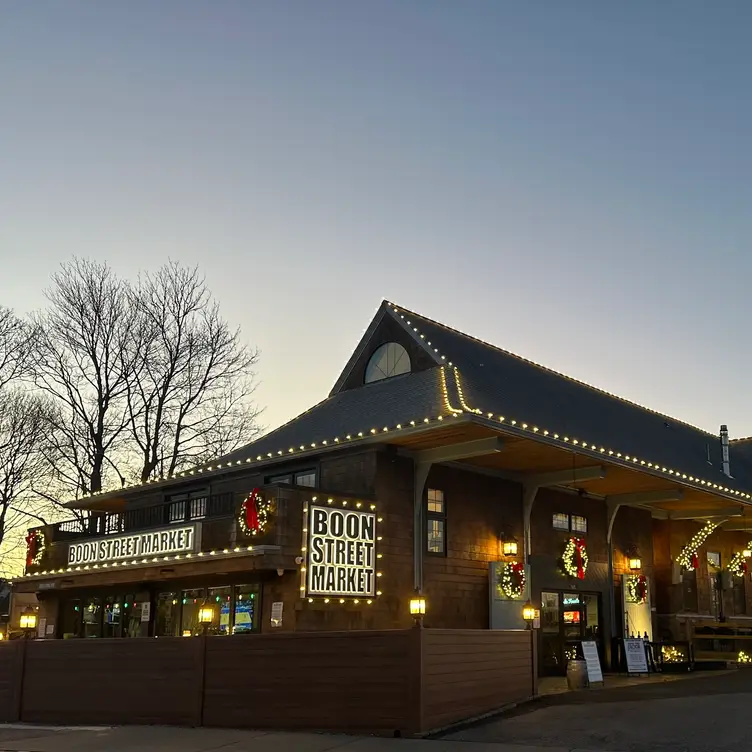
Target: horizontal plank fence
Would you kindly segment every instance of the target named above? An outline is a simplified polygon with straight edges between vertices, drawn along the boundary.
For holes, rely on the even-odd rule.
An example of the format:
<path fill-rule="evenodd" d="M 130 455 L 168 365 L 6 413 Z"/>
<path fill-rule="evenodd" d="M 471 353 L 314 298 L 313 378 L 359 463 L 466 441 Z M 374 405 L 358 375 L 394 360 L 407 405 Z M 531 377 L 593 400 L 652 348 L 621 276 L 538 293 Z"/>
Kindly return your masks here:
<path fill-rule="evenodd" d="M 251 635 L 234 637 L 15 641 L 0 643 L 0 721 L 57 724 L 150 724 L 314 730 L 411 736 L 423 734 L 530 697 L 535 691 L 532 664 L 532 643 L 528 632 L 411 629 L 397 630 Z"/>

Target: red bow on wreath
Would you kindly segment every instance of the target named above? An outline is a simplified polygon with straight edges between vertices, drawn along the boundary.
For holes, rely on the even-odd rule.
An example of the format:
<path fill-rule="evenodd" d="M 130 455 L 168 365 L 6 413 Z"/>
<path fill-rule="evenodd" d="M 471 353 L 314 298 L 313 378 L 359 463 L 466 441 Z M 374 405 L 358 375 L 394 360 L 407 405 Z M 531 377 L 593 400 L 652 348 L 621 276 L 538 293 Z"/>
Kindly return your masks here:
<path fill-rule="evenodd" d="M 517 562 L 516 562 L 512 564 L 512 570 L 515 575 L 518 575 L 523 572 L 524 568 L 524 564 Z"/>
<path fill-rule="evenodd" d="M 244 503 L 245 509 L 245 520 L 248 530 L 252 532 L 259 532 L 259 526 L 258 505 L 259 489 L 255 487 Z"/>
<path fill-rule="evenodd" d="M 33 564 L 38 552 L 39 542 L 36 531 L 33 531 L 28 534 L 25 540 L 26 542 L 27 553 L 26 558 L 26 566 L 29 567 Z"/>
<path fill-rule="evenodd" d="M 582 539 L 576 538 L 574 541 L 576 557 L 576 575 L 578 579 L 584 579 L 585 575 L 583 557 L 583 551 L 585 544 Z"/>
<path fill-rule="evenodd" d="M 699 561 L 698 557 L 696 553 L 693 553 L 691 557 L 691 565 L 693 569 L 698 569 L 699 567 Z"/>

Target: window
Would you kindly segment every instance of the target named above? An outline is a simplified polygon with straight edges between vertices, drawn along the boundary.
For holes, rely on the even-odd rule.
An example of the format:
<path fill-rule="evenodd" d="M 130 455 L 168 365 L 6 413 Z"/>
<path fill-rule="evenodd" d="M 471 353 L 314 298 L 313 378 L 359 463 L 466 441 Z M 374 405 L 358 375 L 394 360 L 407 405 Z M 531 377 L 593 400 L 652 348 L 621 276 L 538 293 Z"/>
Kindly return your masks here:
<path fill-rule="evenodd" d="M 552 517 L 552 523 L 554 529 L 568 532 L 587 533 L 587 518 L 576 515 L 570 515 L 566 513 L 554 513 Z"/>
<path fill-rule="evenodd" d="M 575 515 L 571 515 L 571 528 L 572 532 L 587 533 L 587 519 L 584 517 Z"/>
<path fill-rule="evenodd" d="M 169 497 L 168 516 L 168 523 L 173 524 L 180 523 L 189 520 L 201 519 L 206 516 L 207 504 L 209 494 L 207 489 L 203 488 L 192 492 L 179 494 Z"/>
<path fill-rule="evenodd" d="M 168 513 L 168 519 L 171 524 L 181 522 L 185 520 L 186 512 L 186 502 L 183 501 L 170 502 Z"/>
<path fill-rule="evenodd" d="M 156 602 L 155 627 L 154 633 L 156 637 L 179 636 L 180 618 L 180 605 L 177 592 L 163 592 L 158 594 Z"/>
<path fill-rule="evenodd" d="M 265 482 L 268 484 L 293 484 L 298 486 L 311 487 L 315 487 L 317 480 L 317 474 L 315 469 L 306 469 L 292 473 L 288 473 L 267 477 Z"/>
<path fill-rule="evenodd" d="M 258 629 L 259 623 L 259 615 L 258 611 L 259 599 L 259 587 L 256 585 L 237 585 L 235 588 L 235 602 L 232 634 L 241 634 L 250 633 Z"/>
<path fill-rule="evenodd" d="M 443 491 L 429 488 L 427 491 L 427 551 L 433 554 L 442 555 L 446 555 L 446 509 L 444 495 Z"/>
<path fill-rule="evenodd" d="M 295 485 L 299 486 L 314 487 L 316 486 L 316 474 L 315 469 L 301 472 L 295 474 Z"/>
<path fill-rule="evenodd" d="M 410 372 L 411 366 L 409 354 L 403 346 L 395 342 L 389 342 L 378 347 L 370 358 L 366 367 L 364 380 L 366 384 Z"/>

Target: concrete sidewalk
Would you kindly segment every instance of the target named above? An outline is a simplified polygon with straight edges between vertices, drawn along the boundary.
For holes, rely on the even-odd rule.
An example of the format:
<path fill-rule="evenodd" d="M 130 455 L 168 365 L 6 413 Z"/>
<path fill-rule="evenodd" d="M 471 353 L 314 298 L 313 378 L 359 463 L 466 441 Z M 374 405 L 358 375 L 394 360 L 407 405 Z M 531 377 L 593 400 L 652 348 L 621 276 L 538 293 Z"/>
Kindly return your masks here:
<path fill-rule="evenodd" d="M 0 725 L 0 752 L 267 752 L 328 752 L 333 749 L 342 752 L 576 752 L 564 747 L 545 747 L 486 742 L 472 742 L 445 740 L 412 740 L 303 733 L 299 734 L 220 729 L 163 727 L 53 728 L 18 725 Z"/>

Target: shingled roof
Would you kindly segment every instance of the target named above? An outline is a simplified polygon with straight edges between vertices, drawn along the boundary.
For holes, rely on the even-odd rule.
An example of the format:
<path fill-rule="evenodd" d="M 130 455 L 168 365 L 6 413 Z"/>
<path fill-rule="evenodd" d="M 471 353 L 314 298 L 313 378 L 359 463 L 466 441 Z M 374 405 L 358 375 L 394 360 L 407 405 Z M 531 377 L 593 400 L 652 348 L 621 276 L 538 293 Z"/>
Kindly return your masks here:
<path fill-rule="evenodd" d="M 230 462 L 250 457 L 277 456 L 289 449 L 308 448 L 323 438 L 341 437 L 359 431 L 407 423 L 408 419 L 451 414 L 451 407 L 442 400 L 442 370 L 450 375 L 460 402 L 454 407 L 482 422 L 498 423 L 499 416 L 506 416 L 507 426 L 512 421 L 565 437 L 572 447 L 604 448 L 629 458 L 639 458 L 639 464 L 680 475 L 735 489 L 752 490 L 752 452 L 737 451 L 732 441 L 732 470 L 738 469 L 737 478 L 729 478 L 722 473 L 720 440 L 717 435 L 616 396 L 528 360 L 384 300 L 329 397 L 285 425 L 221 460 Z M 366 385 L 347 386 L 347 378 L 358 361 L 370 355 L 369 342 L 385 317 L 397 322 L 405 334 L 432 359 L 433 368 Z"/>
<path fill-rule="evenodd" d="M 720 437 L 702 429 L 608 393 L 410 311 L 391 305 L 391 310 L 413 332 L 424 336 L 445 363 L 452 363 L 458 370 L 465 397 L 464 408 L 499 414 L 577 439 L 582 443 L 618 450 L 622 454 L 639 457 L 661 467 L 668 467 L 686 474 L 733 485 L 733 481 L 723 474 Z M 732 441 L 732 471 L 738 458 L 739 478 L 747 489 L 752 488 L 748 456 L 737 455 Z"/>

